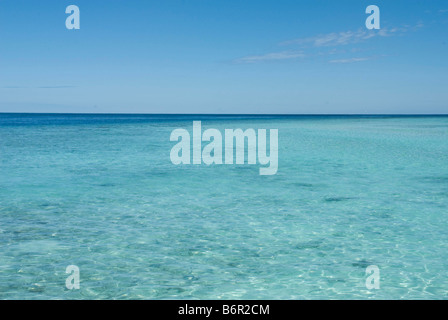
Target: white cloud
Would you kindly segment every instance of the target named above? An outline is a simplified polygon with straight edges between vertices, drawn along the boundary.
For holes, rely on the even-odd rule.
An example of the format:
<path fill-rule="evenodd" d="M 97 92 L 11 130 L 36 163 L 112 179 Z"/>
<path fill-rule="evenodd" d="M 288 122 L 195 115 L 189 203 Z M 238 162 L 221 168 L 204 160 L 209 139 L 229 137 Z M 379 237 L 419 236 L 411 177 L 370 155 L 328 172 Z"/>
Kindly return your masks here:
<path fill-rule="evenodd" d="M 277 60 L 275 61 L 282 60 L 286 60 L 291 59 L 302 58 L 306 56 L 301 52 L 294 52 L 288 51 L 286 52 L 282 52 L 270 53 L 262 55 L 257 55 L 244 57 L 234 60 L 235 63 L 252 63 Z"/>
<path fill-rule="evenodd" d="M 377 31 L 375 30 L 366 30 L 360 29 L 357 31 L 349 31 L 334 33 L 322 34 L 317 36 L 305 38 L 300 38 L 288 41 L 281 43 L 281 45 L 290 45 L 294 44 L 305 45 L 310 45 L 316 47 L 333 46 L 337 46 L 350 44 L 357 43 L 376 37 L 384 37 L 391 36 L 398 33 L 404 33 L 410 29 L 407 27 L 403 27 L 397 28 L 383 28 Z M 420 27 L 423 25 L 420 24 L 415 27 Z"/>
<path fill-rule="evenodd" d="M 365 61 L 372 59 L 367 57 L 363 57 L 361 58 L 356 58 L 340 59 L 328 61 L 331 63 L 343 64 L 347 63 L 351 63 Z"/>
<path fill-rule="evenodd" d="M 423 23 L 420 22 L 413 26 L 409 25 L 405 25 L 398 27 L 389 28 L 385 27 L 378 30 L 369 30 L 362 28 L 356 31 L 332 32 L 334 33 L 321 34 L 316 36 L 296 39 L 284 42 L 279 44 L 284 46 L 289 45 L 298 45 L 300 51 L 288 51 L 269 53 L 262 55 L 247 56 L 232 61 L 235 63 L 253 63 L 269 61 L 291 60 L 307 56 L 336 54 L 339 51 L 334 48 L 330 51 L 320 49 L 319 52 L 309 52 L 305 55 L 304 51 L 313 48 L 335 47 L 363 42 L 374 37 L 387 37 L 401 35 L 407 32 L 416 30 L 423 27 Z M 369 60 L 369 58 L 349 58 L 347 59 L 331 60 L 330 63 L 348 63 Z"/>

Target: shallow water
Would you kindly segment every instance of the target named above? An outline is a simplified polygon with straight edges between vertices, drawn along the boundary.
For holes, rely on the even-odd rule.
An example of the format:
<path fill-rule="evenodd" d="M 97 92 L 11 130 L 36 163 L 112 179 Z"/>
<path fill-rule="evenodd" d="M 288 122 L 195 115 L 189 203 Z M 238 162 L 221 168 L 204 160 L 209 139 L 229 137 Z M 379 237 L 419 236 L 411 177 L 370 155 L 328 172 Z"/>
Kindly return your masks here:
<path fill-rule="evenodd" d="M 90 115 L 28 115 L 0 114 L 0 299 L 206 299 L 401 299 L 448 299 L 448 117 L 301 117 Z M 192 129 L 192 120 L 202 120 L 203 129 L 270 128 L 279 130 L 279 170 L 275 176 L 259 176 L 259 165 L 174 166 L 170 160 L 170 150 L 175 143 L 169 141 L 171 131 L 178 128 Z M 65 286 L 67 265 L 78 265 L 81 273 L 81 289 L 69 291 Z M 367 290 L 365 268 L 376 264 L 380 270 L 380 290 Z"/>

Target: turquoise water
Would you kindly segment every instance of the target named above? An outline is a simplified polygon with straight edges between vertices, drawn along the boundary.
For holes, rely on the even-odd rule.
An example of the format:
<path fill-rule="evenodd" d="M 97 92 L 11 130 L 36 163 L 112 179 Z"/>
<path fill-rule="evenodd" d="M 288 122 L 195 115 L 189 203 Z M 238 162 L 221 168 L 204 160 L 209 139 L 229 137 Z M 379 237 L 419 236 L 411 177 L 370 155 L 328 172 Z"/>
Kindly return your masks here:
<path fill-rule="evenodd" d="M 257 117 L 81 115 L 28 115 L 0 114 L 0 299 L 335 299 L 447 299 L 448 294 L 448 117 Z M 177 128 L 191 129 L 193 120 L 201 120 L 203 129 L 267 128 L 279 130 L 279 170 L 275 176 L 259 176 L 259 165 L 174 166 L 168 157 L 174 143 L 169 141 L 171 131 Z M 81 289 L 69 291 L 65 286 L 67 265 L 76 265 L 80 268 Z M 367 290 L 365 268 L 376 264 L 380 270 L 380 290 Z"/>

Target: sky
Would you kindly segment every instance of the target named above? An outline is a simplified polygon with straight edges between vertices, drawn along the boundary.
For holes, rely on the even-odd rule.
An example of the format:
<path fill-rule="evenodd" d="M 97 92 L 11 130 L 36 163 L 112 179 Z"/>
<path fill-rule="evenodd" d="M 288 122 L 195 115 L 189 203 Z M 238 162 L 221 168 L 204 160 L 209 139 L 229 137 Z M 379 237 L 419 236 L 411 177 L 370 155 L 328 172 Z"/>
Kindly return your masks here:
<path fill-rule="evenodd" d="M 113 113 L 133 113 L 320 114 L 448 114 L 448 0 L 397 0 L 392 1 L 362 0 L 339 1 L 321 0 L 214 0 L 156 0 L 39 0 L 0 0 L 0 112 Z M 80 10 L 80 30 L 68 30 L 64 22 L 68 16 L 64 11 L 68 5 L 77 5 Z M 368 16 L 365 12 L 368 5 L 377 5 L 380 10 L 380 30 L 368 30 L 364 24 Z"/>

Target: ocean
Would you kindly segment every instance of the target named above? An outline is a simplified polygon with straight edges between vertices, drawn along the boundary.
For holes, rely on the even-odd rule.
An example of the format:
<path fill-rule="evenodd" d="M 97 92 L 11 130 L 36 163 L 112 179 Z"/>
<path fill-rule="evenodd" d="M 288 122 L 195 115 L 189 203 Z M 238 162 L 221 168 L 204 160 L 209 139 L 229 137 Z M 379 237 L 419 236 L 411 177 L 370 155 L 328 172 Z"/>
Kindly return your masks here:
<path fill-rule="evenodd" d="M 352 116 L 148 115 L 0 114 L 0 299 L 448 299 L 448 116 Z M 170 142 L 170 133 L 177 128 L 191 129 L 194 120 L 201 120 L 203 129 L 278 129 L 278 172 L 274 175 L 259 175 L 259 165 L 174 165 L 170 160 L 170 152 L 175 142 Z M 70 290 L 66 287 L 66 269 L 70 264 L 79 267 L 80 289 Z M 380 289 L 366 288 L 366 267 L 378 266 Z"/>

